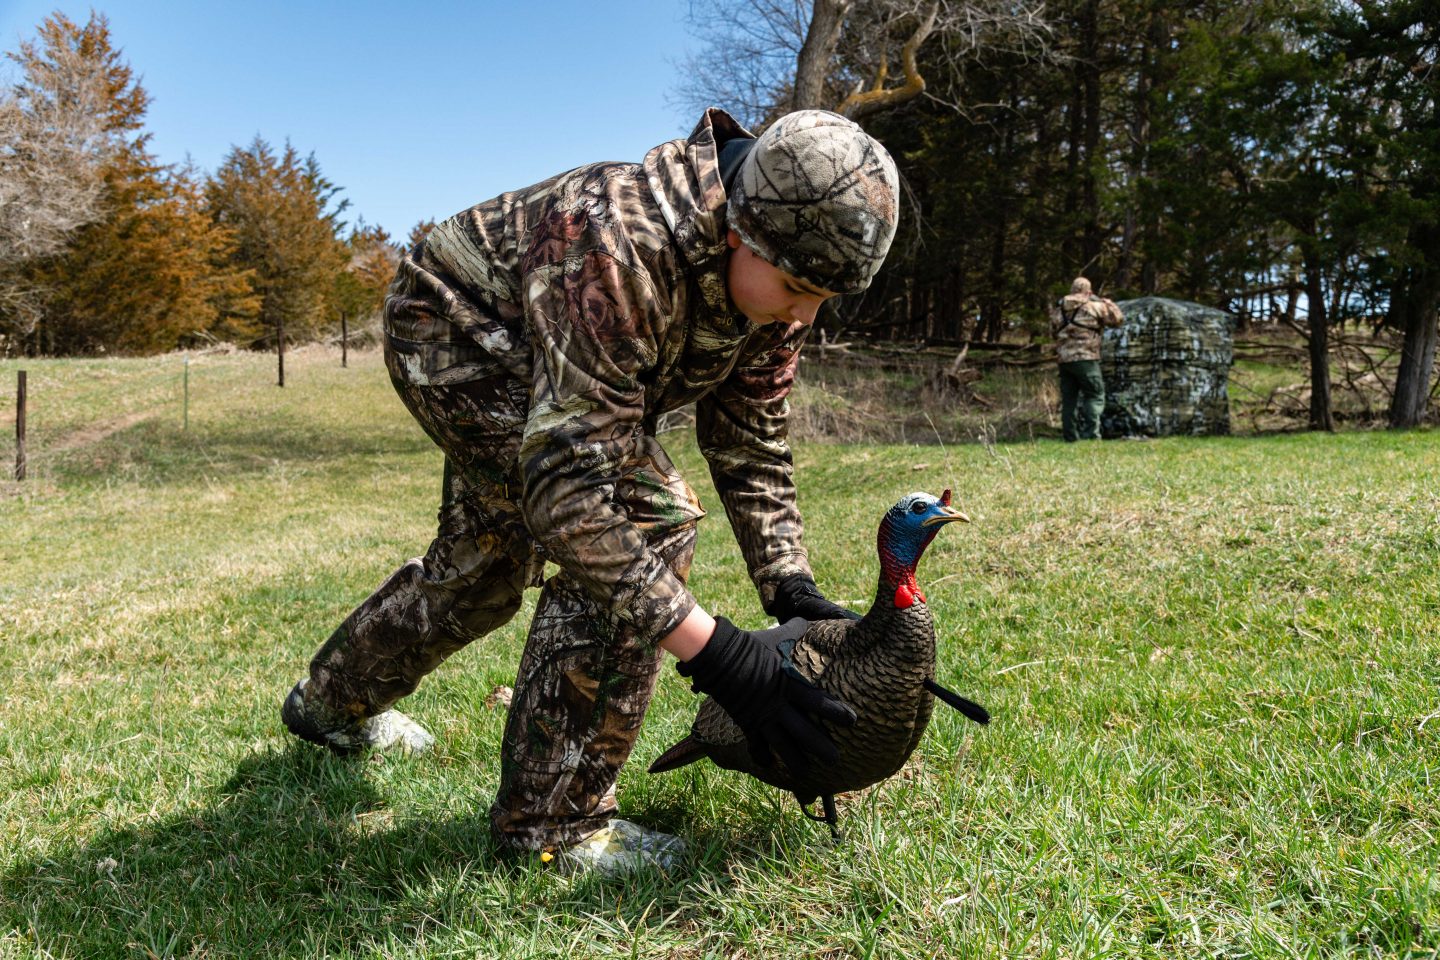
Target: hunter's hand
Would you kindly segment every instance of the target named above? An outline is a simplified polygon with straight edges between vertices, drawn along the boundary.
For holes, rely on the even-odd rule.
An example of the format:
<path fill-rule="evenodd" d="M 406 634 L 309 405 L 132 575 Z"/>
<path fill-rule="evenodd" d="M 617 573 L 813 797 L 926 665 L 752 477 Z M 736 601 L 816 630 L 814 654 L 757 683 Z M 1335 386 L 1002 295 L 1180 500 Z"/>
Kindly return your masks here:
<path fill-rule="evenodd" d="M 777 582 L 774 600 L 766 607 L 766 611 L 782 624 L 797 616 L 811 621 L 837 619 L 860 620 L 861 615 L 840 606 L 825 598 L 811 578 L 803 574 L 793 574 Z"/>
<path fill-rule="evenodd" d="M 854 724 L 857 716 L 849 706 L 787 669 L 779 649 L 783 644 L 801 637 L 810 624 L 803 619 L 792 619 L 779 627 L 753 632 L 738 629 L 726 619 L 719 616 L 714 634 L 698 655 L 678 665 L 679 673 L 692 679 L 692 690 L 712 696 L 744 732 L 752 759 L 763 767 L 773 765 L 772 750 L 794 776 L 803 777 L 813 758 L 823 763 L 836 763 L 840 756 L 834 742 L 812 717 L 847 727 Z"/>

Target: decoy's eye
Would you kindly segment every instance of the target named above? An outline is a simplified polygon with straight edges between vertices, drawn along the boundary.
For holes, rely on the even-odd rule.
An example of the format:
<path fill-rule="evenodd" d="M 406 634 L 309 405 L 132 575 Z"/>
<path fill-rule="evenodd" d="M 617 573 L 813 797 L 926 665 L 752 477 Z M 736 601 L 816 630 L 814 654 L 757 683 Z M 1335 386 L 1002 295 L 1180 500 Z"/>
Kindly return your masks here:
<path fill-rule="evenodd" d="M 922 501 L 916 501 L 911 508 L 912 513 L 919 515 L 926 511 L 927 505 Z"/>

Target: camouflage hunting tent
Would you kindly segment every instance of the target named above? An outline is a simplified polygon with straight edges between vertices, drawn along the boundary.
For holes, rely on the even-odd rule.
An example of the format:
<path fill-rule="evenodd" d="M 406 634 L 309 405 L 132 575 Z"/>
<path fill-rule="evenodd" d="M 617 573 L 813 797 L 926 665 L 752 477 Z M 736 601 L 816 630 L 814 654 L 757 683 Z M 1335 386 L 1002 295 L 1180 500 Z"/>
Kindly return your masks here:
<path fill-rule="evenodd" d="M 1120 327 L 1103 331 L 1101 364 L 1107 398 L 1100 429 L 1104 437 L 1229 434 L 1227 381 L 1233 357 L 1234 317 L 1220 310 L 1191 302 L 1155 297 L 1148 297 L 1118 303 L 1125 318 Z"/>

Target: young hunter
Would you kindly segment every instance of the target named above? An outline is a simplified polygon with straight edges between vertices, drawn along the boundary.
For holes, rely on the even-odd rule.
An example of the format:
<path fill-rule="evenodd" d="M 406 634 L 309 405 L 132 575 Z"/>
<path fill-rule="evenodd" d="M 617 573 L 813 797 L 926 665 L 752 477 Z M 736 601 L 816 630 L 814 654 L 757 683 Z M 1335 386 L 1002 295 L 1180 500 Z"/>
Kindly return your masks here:
<path fill-rule="evenodd" d="M 1104 383 L 1100 367 L 1102 329 L 1120 325 L 1124 316 L 1113 301 L 1093 294 L 1089 279 L 1080 276 L 1073 281 L 1070 293 L 1057 303 L 1051 313 L 1051 327 L 1056 339 L 1063 435 L 1065 442 L 1074 442 L 1081 439 L 1100 439 L 1100 420 L 1105 400 Z"/>
<path fill-rule="evenodd" d="M 792 765 L 836 760 L 835 746 L 818 722 L 853 723 L 850 707 L 781 670 L 776 629 L 748 632 L 701 607 L 686 587 L 702 507 L 655 437 L 658 416 L 695 401 L 697 440 L 766 612 L 781 622 L 851 615 L 818 592 L 804 547 L 787 435 L 787 398 L 807 331 L 824 300 L 868 287 L 896 231 L 898 177 L 887 151 L 851 121 L 821 110 L 786 114 L 756 139 L 724 112 L 711 108 L 689 137 L 652 148 L 641 163 L 594 163 L 490 200 L 440 223 L 405 257 L 385 302 L 383 353 L 401 400 L 446 456 L 438 534 L 424 556 L 405 563 L 337 627 L 283 704 L 283 720 L 295 735 L 343 753 L 365 748 L 424 751 L 433 738 L 393 707 L 448 656 L 511 619 L 527 586 L 542 588 L 518 671 L 503 742 L 499 794 L 489 813 L 501 849 L 557 852 L 565 864 L 606 870 L 673 861 L 681 841 L 614 818 L 616 777 L 631 752 L 667 650 L 695 691 L 715 697 L 759 749 Z M 560 571 L 541 582 L 547 559 Z"/>

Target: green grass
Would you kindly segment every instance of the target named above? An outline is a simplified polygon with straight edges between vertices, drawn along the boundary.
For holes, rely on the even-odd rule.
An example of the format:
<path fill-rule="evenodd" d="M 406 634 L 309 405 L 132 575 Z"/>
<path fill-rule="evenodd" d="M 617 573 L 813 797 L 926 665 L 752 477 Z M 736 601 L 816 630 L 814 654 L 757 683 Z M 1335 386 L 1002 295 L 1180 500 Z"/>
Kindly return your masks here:
<path fill-rule="evenodd" d="M 696 701 L 668 668 L 619 797 L 627 816 L 689 837 L 698 857 L 673 877 L 572 884 L 534 862 L 497 860 L 486 836 L 503 714 L 483 699 L 514 676 L 527 612 L 435 673 L 405 707 L 443 739 L 435 757 L 344 761 L 291 741 L 278 726 L 278 702 L 335 623 L 397 565 L 429 542 L 441 460 L 390 392 L 375 353 L 362 354 L 343 372 L 334 353 L 317 348 L 292 354 L 288 388 L 276 390 L 268 357 L 198 356 L 191 367 L 190 431 L 182 431 L 179 359 L 30 362 L 32 479 L 0 490 L 0 957 L 113 957 L 1435 957 L 1440 924 L 1440 441 L 1433 431 L 1064 445 L 1057 442 L 929 447 L 798 445 L 802 500 L 819 581 L 832 597 L 868 601 L 874 589 L 873 533 L 881 511 L 907 490 L 951 487 L 976 522 L 943 531 L 919 571 L 941 630 L 940 678 L 993 710 L 988 729 L 941 712 L 901 776 L 841 803 L 845 841 L 835 845 L 776 791 L 703 766 L 652 778 L 642 768 L 687 727 Z M 751 626 L 763 621 L 692 440 L 676 431 L 665 442 L 714 515 L 704 524 L 692 584 L 704 604 Z M 11 408 L 14 362 L 0 363 L 0 418 Z"/>

